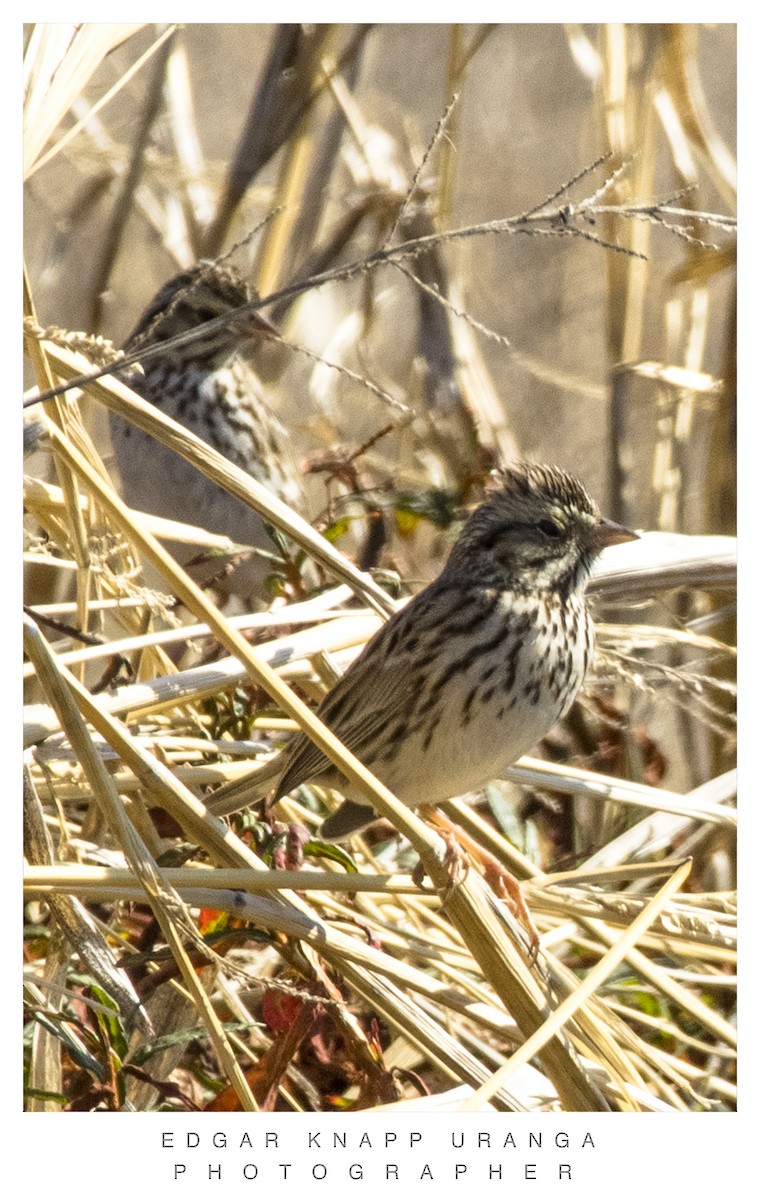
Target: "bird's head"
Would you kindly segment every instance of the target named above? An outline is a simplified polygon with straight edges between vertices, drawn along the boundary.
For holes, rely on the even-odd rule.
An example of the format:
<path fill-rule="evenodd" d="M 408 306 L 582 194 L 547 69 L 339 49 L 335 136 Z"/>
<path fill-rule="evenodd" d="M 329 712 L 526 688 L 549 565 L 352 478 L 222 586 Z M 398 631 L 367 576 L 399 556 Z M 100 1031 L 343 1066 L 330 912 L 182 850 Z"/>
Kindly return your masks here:
<path fill-rule="evenodd" d="M 494 577 L 495 582 L 526 591 L 580 591 L 584 588 L 598 554 L 607 546 L 635 539 L 638 535 L 629 529 L 602 518 L 597 506 L 581 484 L 569 473 L 558 467 L 518 462 L 496 472 L 487 500 L 469 517 L 452 551 L 449 564 L 466 569 L 466 555 L 475 575 L 483 571 Z"/>

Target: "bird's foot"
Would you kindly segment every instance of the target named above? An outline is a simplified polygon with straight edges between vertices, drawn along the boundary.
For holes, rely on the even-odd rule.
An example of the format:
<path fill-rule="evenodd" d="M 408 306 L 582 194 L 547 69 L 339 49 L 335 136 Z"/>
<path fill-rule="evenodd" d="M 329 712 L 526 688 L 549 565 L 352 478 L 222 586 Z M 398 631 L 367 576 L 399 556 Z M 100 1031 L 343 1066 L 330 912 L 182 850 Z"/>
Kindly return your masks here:
<path fill-rule="evenodd" d="M 449 896 L 456 886 L 466 878 L 470 865 L 469 857 L 462 848 L 456 835 L 450 830 L 443 827 L 435 821 L 427 822 L 437 831 L 445 844 L 446 850 L 443 861 L 448 873 L 448 882 L 445 892 L 445 898 Z M 422 861 L 419 861 L 412 873 L 413 882 L 418 886 L 422 886 L 425 875 L 425 869 Z"/>
<path fill-rule="evenodd" d="M 516 918 L 528 934 L 532 959 L 537 960 L 540 938 L 519 882 L 497 859 L 490 855 L 483 861 L 484 877 L 494 893 L 511 908 Z"/>
<path fill-rule="evenodd" d="M 536 962 L 540 939 L 518 880 L 496 857 L 482 846 L 463 828 L 455 824 L 442 813 L 432 808 L 429 812 L 429 822 L 438 832 L 447 846 L 445 861 L 451 876 L 447 895 L 467 872 L 470 854 L 481 864 L 484 877 L 492 890 L 511 910 L 528 935 L 532 960 Z"/>

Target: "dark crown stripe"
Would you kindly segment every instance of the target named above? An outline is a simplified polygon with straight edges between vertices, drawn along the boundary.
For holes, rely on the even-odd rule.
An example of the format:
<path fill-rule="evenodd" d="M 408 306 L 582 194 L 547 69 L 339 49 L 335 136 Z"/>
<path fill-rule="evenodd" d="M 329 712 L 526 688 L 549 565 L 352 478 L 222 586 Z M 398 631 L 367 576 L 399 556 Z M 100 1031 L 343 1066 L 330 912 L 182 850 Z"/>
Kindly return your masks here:
<path fill-rule="evenodd" d="M 593 500 L 579 481 L 566 471 L 556 466 L 522 462 L 517 462 L 499 470 L 495 476 L 496 481 L 495 494 L 504 491 L 527 495 L 538 494 L 563 504 L 577 507 L 582 511 L 597 516 L 599 511 Z"/>
<path fill-rule="evenodd" d="M 136 326 L 124 344 L 124 349 L 129 352 L 137 350 L 143 345 L 153 345 L 205 321 L 247 304 L 252 297 L 246 283 L 234 269 L 202 262 L 192 269 L 181 272 L 166 282 L 143 312 Z M 230 340 L 231 334 L 218 329 L 207 336 L 211 345 L 219 345 L 222 339 Z"/>

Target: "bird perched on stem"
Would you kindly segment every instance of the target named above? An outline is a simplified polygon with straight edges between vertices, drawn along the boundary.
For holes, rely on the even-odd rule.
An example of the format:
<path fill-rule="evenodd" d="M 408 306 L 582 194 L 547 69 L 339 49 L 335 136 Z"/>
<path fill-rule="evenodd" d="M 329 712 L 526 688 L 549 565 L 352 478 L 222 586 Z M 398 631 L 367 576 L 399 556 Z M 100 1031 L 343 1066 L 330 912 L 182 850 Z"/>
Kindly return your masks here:
<path fill-rule="evenodd" d="M 245 355 L 248 347 L 276 330 L 254 311 L 239 312 L 254 296 L 234 268 L 204 261 L 170 279 L 153 298 L 123 347 L 127 354 L 150 349 L 154 352 L 142 362 L 143 374 L 132 373 L 124 379 L 133 390 L 201 438 L 276 494 L 281 500 L 300 510 L 303 504 L 303 489 L 284 429 L 267 403 L 259 378 Z M 211 481 L 178 454 L 115 414 L 110 412 L 110 435 L 121 479 L 123 497 L 131 507 L 228 536 L 235 543 L 275 551 L 258 513 Z M 236 569 L 229 590 L 245 594 L 259 589 L 270 568 L 258 555 Z M 157 349 L 179 334 L 190 333 L 212 319 L 231 314 L 230 322 L 161 351 Z M 174 547 L 175 556 L 185 562 L 194 552 L 193 547 Z"/>
<path fill-rule="evenodd" d="M 499 471 L 488 499 L 469 516 L 439 576 L 386 622 L 321 702 L 316 714 L 406 806 L 433 805 L 481 786 L 530 749 L 570 707 L 585 677 L 593 647 L 593 629 L 584 591 L 594 563 L 603 548 L 636 538 L 635 532 L 602 518 L 595 503 L 577 480 L 558 467 L 518 463 Z M 338 840 L 362 828 L 376 817 L 368 802 L 361 803 L 342 774 L 304 733 L 298 733 L 271 762 L 208 797 L 209 808 L 220 816 L 246 806 L 272 790 L 274 801 L 308 781 L 342 791 L 348 798 L 321 826 L 319 836 Z"/>

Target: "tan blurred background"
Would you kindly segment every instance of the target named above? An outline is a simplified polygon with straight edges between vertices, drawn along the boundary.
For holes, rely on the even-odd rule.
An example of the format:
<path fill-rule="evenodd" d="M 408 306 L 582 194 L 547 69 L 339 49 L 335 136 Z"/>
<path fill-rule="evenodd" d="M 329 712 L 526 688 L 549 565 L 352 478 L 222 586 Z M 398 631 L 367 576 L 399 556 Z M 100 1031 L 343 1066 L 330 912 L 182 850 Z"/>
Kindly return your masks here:
<path fill-rule="evenodd" d="M 677 205 L 709 213 L 732 213 L 735 134 L 735 26 L 412 25 L 291 27 L 211 25 L 180 28 L 72 142 L 28 180 L 26 207 L 26 258 L 40 321 L 104 334 L 119 343 L 161 282 L 204 250 L 220 253 L 251 230 L 278 204 L 288 215 L 266 251 L 261 237 L 237 257 L 264 292 L 294 279 L 344 230 L 327 266 L 359 259 L 382 244 L 404 193 L 452 93 L 460 95 L 447 131 L 423 171 L 435 228 L 443 230 L 518 214 L 539 203 L 609 148 L 614 158 L 560 201 L 583 199 L 621 162 L 633 162 L 606 199 L 614 205 L 661 199 L 692 184 Z M 505 417 L 502 446 L 575 469 L 608 508 L 617 498 L 626 519 L 695 532 L 732 528 L 733 272 L 731 237 L 706 227 L 698 237 L 726 248 L 715 252 L 638 221 L 615 218 L 593 232 L 648 254 L 645 264 L 571 236 L 489 235 L 443 246 L 438 257 L 453 300 L 510 343 L 503 346 L 462 325 L 473 375 L 458 385 L 475 413 L 473 389 L 489 389 Z M 366 375 L 409 404 L 427 404 L 417 290 L 389 266 L 367 278 L 309 293 L 279 317 L 286 334 Z M 282 414 L 306 452 L 364 437 L 389 419 L 381 402 L 345 378 L 330 378 L 297 353 L 265 364 Z M 265 140 L 285 118 L 282 145 L 264 161 L 211 244 L 210 235 L 242 137 Z M 123 75 L 158 36 L 159 29 L 145 26 L 113 51 L 92 75 L 56 136 Z M 390 437 L 376 447 L 403 486 L 431 479 L 450 487 L 455 472 Z M 667 386 L 639 370 L 616 372 L 620 363 L 687 367 L 696 390 Z M 255 127 L 249 112 L 267 72 L 283 68 L 294 85 L 274 94 Z M 338 62 L 346 75 L 334 94 L 320 85 Z M 362 311 L 365 322 L 342 337 L 343 319 Z M 618 442 L 625 472 L 622 486 L 615 482 L 614 447 Z"/>

